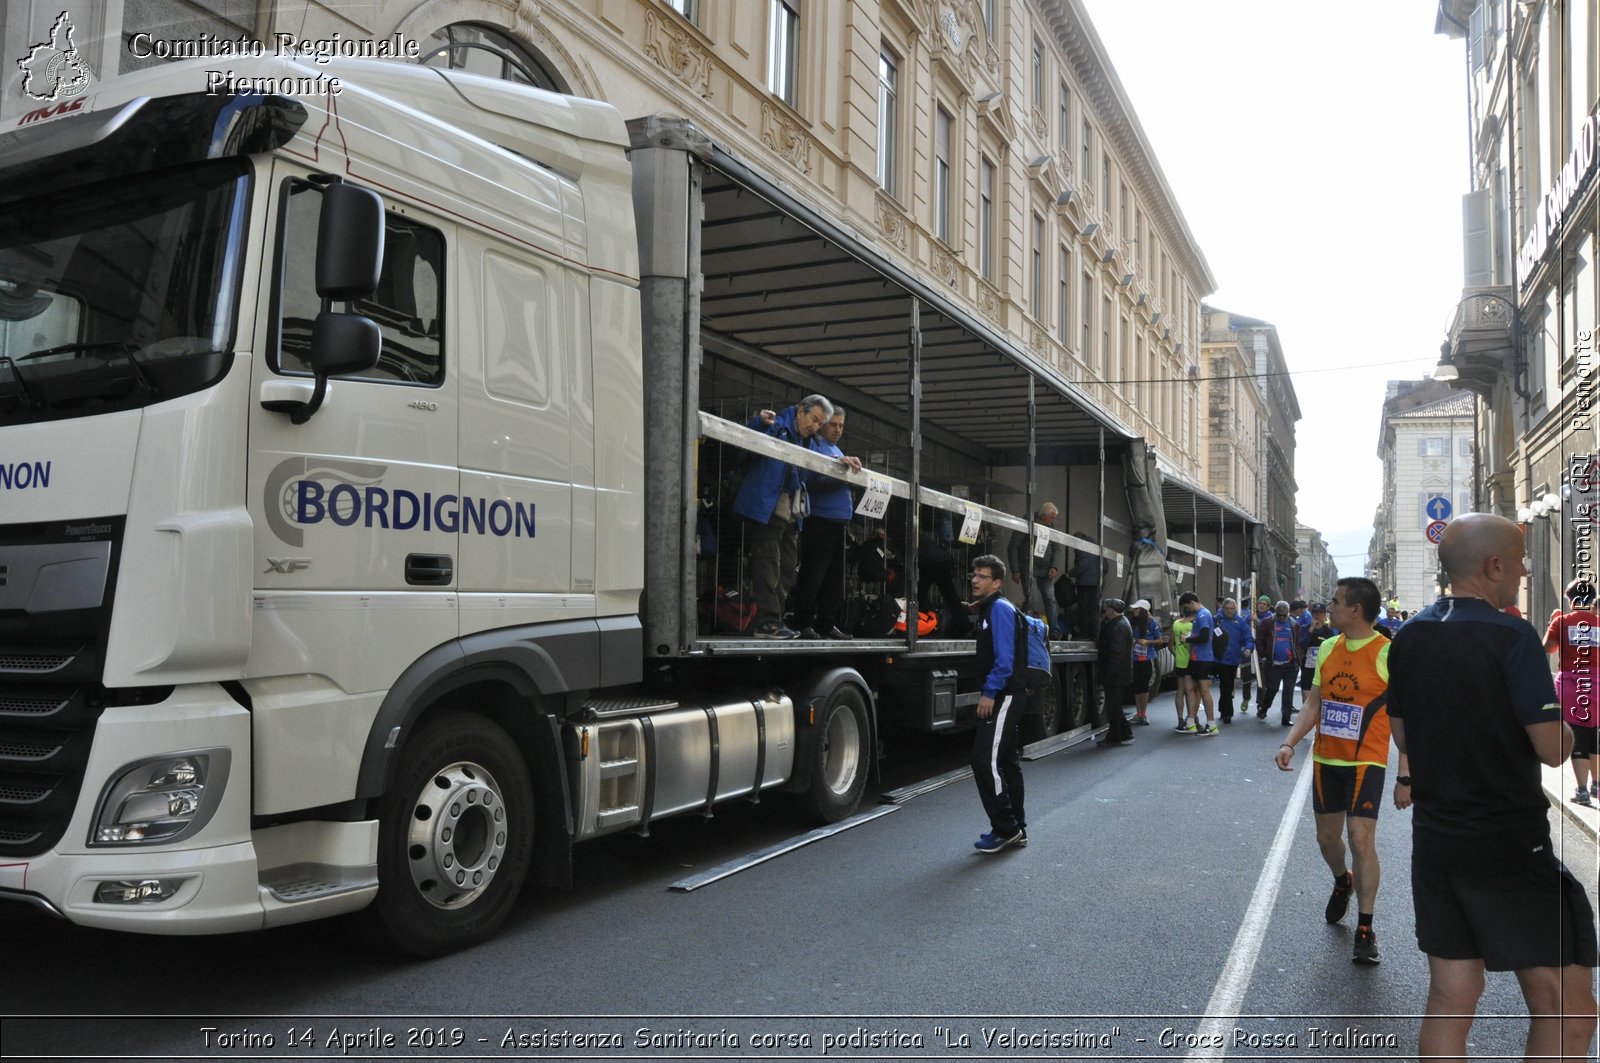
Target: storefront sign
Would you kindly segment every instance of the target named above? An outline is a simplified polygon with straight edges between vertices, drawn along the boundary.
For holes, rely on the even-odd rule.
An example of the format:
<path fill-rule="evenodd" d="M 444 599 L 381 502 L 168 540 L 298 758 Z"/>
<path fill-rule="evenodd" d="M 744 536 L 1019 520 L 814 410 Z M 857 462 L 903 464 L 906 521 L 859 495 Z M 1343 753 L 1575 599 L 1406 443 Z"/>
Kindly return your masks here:
<path fill-rule="evenodd" d="M 1550 238 L 1555 236 L 1595 167 L 1600 147 L 1600 116 L 1591 115 L 1582 122 L 1575 134 L 1575 145 L 1566 162 L 1538 203 L 1533 224 L 1527 235 L 1518 257 L 1518 275 L 1523 285 L 1533 275 L 1548 249 Z"/>

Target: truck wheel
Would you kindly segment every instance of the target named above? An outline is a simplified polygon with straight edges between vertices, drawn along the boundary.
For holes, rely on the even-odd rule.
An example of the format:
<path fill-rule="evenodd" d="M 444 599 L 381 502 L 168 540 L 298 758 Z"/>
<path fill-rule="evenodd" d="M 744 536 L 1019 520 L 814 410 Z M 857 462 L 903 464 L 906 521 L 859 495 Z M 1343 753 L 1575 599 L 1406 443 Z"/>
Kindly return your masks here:
<path fill-rule="evenodd" d="M 1067 731 L 1081 726 L 1089 721 L 1092 708 L 1090 699 L 1092 691 L 1087 668 L 1079 666 L 1063 672 L 1061 679 L 1062 690 L 1059 696 L 1061 707 L 1058 711 L 1059 731 Z"/>
<path fill-rule="evenodd" d="M 870 725 L 865 697 L 856 686 L 844 682 L 833 690 L 819 713 L 817 724 L 819 730 L 809 790 L 804 804 L 811 815 L 825 823 L 833 823 L 854 813 L 859 806 L 866 785 L 869 765 Z"/>
<path fill-rule="evenodd" d="M 483 941 L 495 931 L 516 900 L 530 865 L 534 828 L 533 794 L 527 769 L 512 738 L 494 722 L 474 714 L 452 714 L 428 724 L 403 747 L 393 785 L 379 801 L 378 893 L 369 913 L 379 937 L 398 950 L 420 956 L 434 956 Z"/>
<path fill-rule="evenodd" d="M 1060 692 L 1061 678 L 1057 675 L 1053 675 L 1050 683 L 1041 689 L 1030 691 L 1027 695 L 1029 712 L 1023 715 L 1020 722 L 1020 734 L 1023 744 L 1030 744 L 1053 736 L 1063 731 Z"/>

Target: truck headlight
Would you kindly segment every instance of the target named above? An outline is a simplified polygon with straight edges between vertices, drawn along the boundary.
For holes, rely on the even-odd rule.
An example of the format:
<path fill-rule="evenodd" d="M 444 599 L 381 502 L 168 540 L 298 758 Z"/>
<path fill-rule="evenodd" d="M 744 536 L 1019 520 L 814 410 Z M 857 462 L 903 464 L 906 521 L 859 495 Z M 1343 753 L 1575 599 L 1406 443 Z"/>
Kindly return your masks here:
<path fill-rule="evenodd" d="M 229 751 L 221 748 L 170 754 L 138 761 L 124 767 L 104 790 L 98 804 L 88 845 L 95 846 L 149 845 L 177 841 L 200 830 L 211 817 L 220 802 L 225 787 L 230 759 Z"/>

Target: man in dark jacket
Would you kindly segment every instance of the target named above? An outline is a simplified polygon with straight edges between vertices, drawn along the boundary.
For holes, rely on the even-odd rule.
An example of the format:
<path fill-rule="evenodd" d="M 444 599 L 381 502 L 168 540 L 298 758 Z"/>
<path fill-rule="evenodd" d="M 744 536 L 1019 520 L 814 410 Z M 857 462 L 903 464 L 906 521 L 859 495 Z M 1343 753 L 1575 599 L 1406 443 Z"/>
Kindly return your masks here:
<path fill-rule="evenodd" d="M 1131 745 L 1134 741 L 1133 732 L 1122 711 L 1133 676 L 1133 633 L 1125 614 L 1128 608 L 1121 599 L 1107 598 L 1102 601 L 1102 620 L 1097 638 L 1098 651 L 1097 677 L 1103 693 L 1103 705 L 1108 727 L 1105 735 L 1097 744 L 1102 747 Z"/>
<path fill-rule="evenodd" d="M 798 468 L 776 457 L 752 456 L 732 509 L 748 522 L 753 590 L 758 610 L 754 626 L 755 637 L 769 639 L 795 639 L 800 635 L 783 623 L 784 602 L 798 574 L 798 539 L 802 516 L 793 512 L 793 499 L 802 486 Z M 830 417 L 833 407 L 824 396 L 811 395 L 780 413 L 762 409 L 747 426 L 802 448 Z"/>
<path fill-rule="evenodd" d="M 1077 613 L 1075 618 L 1077 622 L 1071 633 L 1077 640 L 1090 639 L 1096 636 L 1101 615 L 1099 589 L 1104 569 L 1103 557 L 1078 548 L 1069 574 L 1076 590 Z M 1080 531 L 1075 536 L 1091 543 L 1098 542 L 1087 533 Z"/>
<path fill-rule="evenodd" d="M 1019 615 L 1004 594 L 1007 566 L 995 555 L 982 555 L 972 562 L 971 589 L 977 606 L 975 646 L 979 669 L 984 675 L 971 763 L 982 803 L 990 821 L 990 830 L 981 835 L 974 846 L 980 853 L 989 854 L 1027 843 L 1018 740 L 1019 721 L 1025 699 L 1025 661 L 1016 661 Z"/>

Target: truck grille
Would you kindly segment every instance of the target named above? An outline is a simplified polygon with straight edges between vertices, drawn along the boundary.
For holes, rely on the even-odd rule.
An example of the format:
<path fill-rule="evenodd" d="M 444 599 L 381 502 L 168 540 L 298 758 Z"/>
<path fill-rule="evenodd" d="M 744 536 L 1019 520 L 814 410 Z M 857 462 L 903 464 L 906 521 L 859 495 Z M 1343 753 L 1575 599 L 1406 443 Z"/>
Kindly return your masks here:
<path fill-rule="evenodd" d="M 0 682 L 0 859 L 34 855 L 56 844 L 66 829 L 79 795 L 96 724 L 109 694 L 97 685 L 63 686 Z"/>
<path fill-rule="evenodd" d="M 0 672 L 27 673 L 44 674 L 61 670 L 73 660 L 74 654 L 68 653 L 27 653 L 9 652 L 0 654 Z"/>

